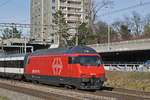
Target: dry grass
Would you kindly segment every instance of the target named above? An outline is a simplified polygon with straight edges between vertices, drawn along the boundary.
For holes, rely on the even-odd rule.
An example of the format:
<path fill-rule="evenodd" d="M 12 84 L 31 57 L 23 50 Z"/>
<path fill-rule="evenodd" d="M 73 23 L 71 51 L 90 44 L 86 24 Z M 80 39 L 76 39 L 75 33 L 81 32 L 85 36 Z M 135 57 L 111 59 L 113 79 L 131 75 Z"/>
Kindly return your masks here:
<path fill-rule="evenodd" d="M 123 71 L 125 72 L 121 71 L 106 71 L 107 82 L 105 82 L 105 86 L 109 86 L 119 88 L 124 88 L 138 90 L 146 91 L 150 91 L 150 72 L 127 72 Z"/>
<path fill-rule="evenodd" d="M 0 100 L 8 100 L 8 99 L 1 97 L 0 96 Z"/>

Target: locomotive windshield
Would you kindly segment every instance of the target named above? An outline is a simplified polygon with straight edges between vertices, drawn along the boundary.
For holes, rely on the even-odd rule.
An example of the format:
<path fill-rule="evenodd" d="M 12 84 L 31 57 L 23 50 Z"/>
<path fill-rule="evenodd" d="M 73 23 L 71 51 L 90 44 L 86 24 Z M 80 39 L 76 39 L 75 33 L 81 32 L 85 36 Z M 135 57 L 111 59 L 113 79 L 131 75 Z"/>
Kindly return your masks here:
<path fill-rule="evenodd" d="M 69 63 L 72 64 L 80 64 L 82 66 L 99 66 L 103 63 L 101 57 L 97 56 L 79 56 L 77 57 L 70 57 L 69 59 Z"/>

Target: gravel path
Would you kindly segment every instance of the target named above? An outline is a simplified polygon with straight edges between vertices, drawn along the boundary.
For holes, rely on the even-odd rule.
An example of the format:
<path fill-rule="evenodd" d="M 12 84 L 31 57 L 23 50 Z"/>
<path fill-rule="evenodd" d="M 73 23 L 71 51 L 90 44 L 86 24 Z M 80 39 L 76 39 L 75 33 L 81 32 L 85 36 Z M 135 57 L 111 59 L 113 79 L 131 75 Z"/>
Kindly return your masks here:
<path fill-rule="evenodd" d="M 0 96 L 8 99 L 9 100 L 45 100 L 43 99 L 32 96 L 27 95 L 20 93 L 8 90 L 0 88 Z"/>

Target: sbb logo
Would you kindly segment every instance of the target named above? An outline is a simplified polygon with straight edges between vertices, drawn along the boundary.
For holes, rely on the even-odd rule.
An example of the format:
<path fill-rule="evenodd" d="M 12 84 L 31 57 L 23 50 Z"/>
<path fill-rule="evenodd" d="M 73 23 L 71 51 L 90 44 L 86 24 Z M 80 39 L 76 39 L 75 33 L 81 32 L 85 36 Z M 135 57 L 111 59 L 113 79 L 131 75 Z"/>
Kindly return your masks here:
<path fill-rule="evenodd" d="M 52 63 L 52 70 L 54 75 L 60 75 L 61 72 L 63 68 L 63 66 L 61 58 L 57 58 L 59 57 L 55 58 L 54 59 Z"/>

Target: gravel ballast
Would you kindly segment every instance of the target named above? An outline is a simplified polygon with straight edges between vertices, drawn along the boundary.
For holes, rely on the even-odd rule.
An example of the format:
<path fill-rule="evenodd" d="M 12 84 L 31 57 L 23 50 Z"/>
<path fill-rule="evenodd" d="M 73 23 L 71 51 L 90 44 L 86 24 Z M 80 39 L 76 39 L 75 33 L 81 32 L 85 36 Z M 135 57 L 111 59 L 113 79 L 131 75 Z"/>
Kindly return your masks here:
<path fill-rule="evenodd" d="M 7 99 L 5 100 L 45 100 L 43 99 L 32 96 L 27 95 L 20 93 L 19 93 L 12 91 L 0 88 L 0 97 L 3 97 Z"/>

